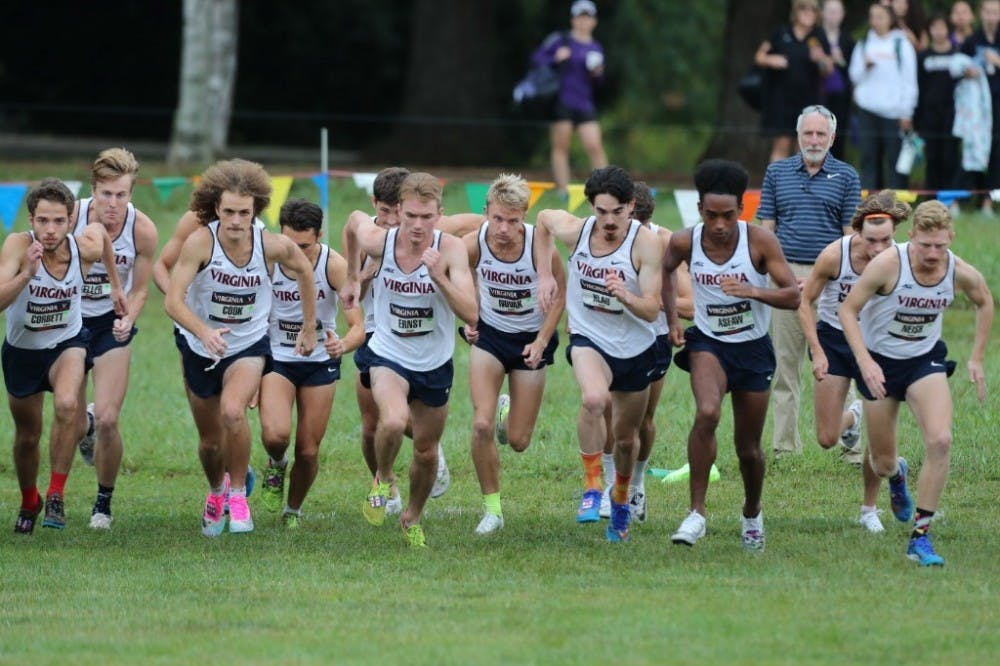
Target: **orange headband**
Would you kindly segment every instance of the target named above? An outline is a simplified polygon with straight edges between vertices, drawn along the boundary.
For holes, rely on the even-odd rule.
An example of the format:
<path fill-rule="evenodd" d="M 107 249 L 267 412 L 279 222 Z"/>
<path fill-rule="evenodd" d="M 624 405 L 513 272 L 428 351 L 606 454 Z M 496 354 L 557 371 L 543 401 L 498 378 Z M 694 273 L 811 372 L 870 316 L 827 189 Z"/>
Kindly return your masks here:
<path fill-rule="evenodd" d="M 862 220 L 881 219 L 893 219 L 891 215 L 884 213 L 872 213 L 864 216 Z"/>

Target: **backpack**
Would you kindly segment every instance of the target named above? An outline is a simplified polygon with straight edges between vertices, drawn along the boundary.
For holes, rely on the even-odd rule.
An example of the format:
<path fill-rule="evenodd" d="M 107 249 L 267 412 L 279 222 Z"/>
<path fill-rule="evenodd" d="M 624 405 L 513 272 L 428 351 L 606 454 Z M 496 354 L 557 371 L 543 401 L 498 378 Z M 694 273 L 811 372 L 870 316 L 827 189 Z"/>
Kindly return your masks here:
<path fill-rule="evenodd" d="M 513 88 L 512 95 L 514 103 L 522 108 L 527 107 L 545 108 L 550 106 L 554 103 L 560 89 L 560 77 L 559 66 L 555 64 L 547 64 L 542 66 L 533 66 L 519 82 Z M 560 42 L 565 43 L 568 39 L 568 33 L 564 31 L 555 34 Z M 553 38 L 551 35 L 547 42 Z"/>

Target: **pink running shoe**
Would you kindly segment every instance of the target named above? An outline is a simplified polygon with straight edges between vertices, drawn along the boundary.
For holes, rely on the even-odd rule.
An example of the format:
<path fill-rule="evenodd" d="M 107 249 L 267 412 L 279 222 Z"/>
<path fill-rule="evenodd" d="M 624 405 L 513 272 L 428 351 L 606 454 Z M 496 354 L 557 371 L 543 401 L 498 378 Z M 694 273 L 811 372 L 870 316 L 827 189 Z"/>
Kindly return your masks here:
<path fill-rule="evenodd" d="M 225 499 L 224 495 L 216 495 L 209 493 L 206 499 L 202 522 L 202 534 L 209 537 L 216 537 L 221 534 L 225 526 L 225 516 L 224 507 Z"/>
<path fill-rule="evenodd" d="M 254 526 L 250 511 L 245 494 L 241 493 L 232 493 L 229 500 L 230 506 L 230 516 L 229 529 L 231 533 L 244 533 L 253 531 Z"/>

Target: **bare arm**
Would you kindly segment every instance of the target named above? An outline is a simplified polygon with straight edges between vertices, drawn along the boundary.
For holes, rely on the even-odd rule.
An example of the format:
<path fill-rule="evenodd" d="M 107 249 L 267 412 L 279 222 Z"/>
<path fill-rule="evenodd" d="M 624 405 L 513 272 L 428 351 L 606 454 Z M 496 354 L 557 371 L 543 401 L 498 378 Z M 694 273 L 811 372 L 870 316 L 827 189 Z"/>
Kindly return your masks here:
<path fill-rule="evenodd" d="M 638 266 L 638 283 L 640 294 L 636 294 L 627 289 L 624 283 L 617 273 L 606 274 L 605 282 L 609 292 L 637 317 L 652 323 L 658 318 L 661 308 L 661 258 L 660 245 L 652 231 L 642 226 L 638 232 L 632 251 L 633 259 Z"/>
<path fill-rule="evenodd" d="M 359 275 L 362 252 L 371 257 L 382 258 L 387 231 L 375 225 L 368 216 L 352 214 L 349 218 L 343 232 L 344 250 L 343 255 L 347 262 L 347 277 L 343 286 L 340 291 L 340 296 L 345 309 L 351 309 L 356 307 L 360 292 Z"/>
<path fill-rule="evenodd" d="M 723 280 L 722 285 L 723 291 L 728 295 L 752 298 L 776 308 L 794 310 L 798 308 L 800 303 L 800 289 L 775 235 L 762 227 L 748 224 L 747 228 L 752 247 L 756 246 L 760 247 L 763 266 L 777 287 L 750 287 L 736 281 Z"/>
<path fill-rule="evenodd" d="M 835 272 L 839 266 L 839 249 L 840 241 L 838 240 L 827 246 L 819 255 L 810 274 L 804 282 L 798 314 L 803 333 L 811 352 L 814 378 L 819 381 L 825 378 L 828 368 L 828 360 L 819 342 L 816 326 L 816 319 L 814 304 L 829 281 L 835 278 Z"/>
<path fill-rule="evenodd" d="M 104 264 L 111 288 L 111 298 L 116 314 L 128 316 L 128 302 L 122 288 L 122 284 L 119 274 L 115 267 L 115 258 L 112 240 L 102 224 L 87 224 L 76 238 L 80 253 L 82 273 L 86 274 L 94 263 L 99 260 Z"/>
<path fill-rule="evenodd" d="M 196 214 L 190 210 L 185 212 L 178 222 L 172 235 L 162 249 L 152 268 L 153 279 L 157 287 L 162 293 L 167 294 L 171 271 L 178 258 L 183 244 L 192 233 L 202 226 Z"/>
<path fill-rule="evenodd" d="M 316 344 L 316 290 L 314 281 L 312 264 L 299 247 L 285 236 L 264 231 L 263 236 L 265 258 L 268 264 L 274 262 L 278 263 L 286 274 L 295 276 L 300 296 L 300 305 L 302 309 L 303 324 L 298 333 L 295 350 L 300 356 L 310 356 Z"/>
<path fill-rule="evenodd" d="M 478 322 L 478 304 L 474 282 L 469 268 L 467 254 L 464 245 L 459 238 L 442 233 L 438 251 L 431 247 L 424 251 L 422 260 L 431 278 L 442 293 L 455 314 L 468 324 L 475 326 Z"/>
<path fill-rule="evenodd" d="M 435 228 L 449 234 L 459 237 L 463 237 L 478 230 L 484 219 L 483 214 L 467 213 L 451 215 L 446 216 L 442 215 L 435 224 Z"/>
<path fill-rule="evenodd" d="M 148 296 L 148 287 L 154 258 L 158 242 L 158 234 L 154 223 L 144 214 L 137 211 L 134 232 L 135 236 L 136 254 L 132 270 L 132 287 L 127 295 L 128 303 L 128 315 L 115 321 L 113 333 L 117 339 L 120 335 L 124 341 L 129 336 L 133 323 L 140 317 Z"/>
<path fill-rule="evenodd" d="M 28 284 L 37 271 L 40 263 L 43 250 L 41 243 L 32 240 L 30 235 L 26 233 L 15 233 L 7 236 L 0 251 L 0 310 L 5 310 L 12 303 Z"/>
<path fill-rule="evenodd" d="M 552 262 L 553 276 L 557 289 L 556 295 L 545 314 L 542 324 L 534 340 L 523 348 L 522 355 L 525 359 L 525 364 L 530 368 L 537 368 L 542 359 L 543 354 L 558 326 L 565 307 L 566 281 L 565 270 L 557 252 L 553 249 L 551 258 Z M 536 267 L 539 248 L 536 243 L 534 250 L 536 254 Z"/>
<path fill-rule="evenodd" d="M 670 331 L 671 342 L 676 346 L 684 345 L 684 332 L 679 320 L 677 300 L 678 292 L 676 273 L 681 264 L 690 260 L 692 234 L 690 227 L 672 234 L 661 261 L 661 303 Z M 692 297 L 692 319 L 694 306 Z"/>
<path fill-rule="evenodd" d="M 970 381 L 976 385 L 978 401 L 984 403 L 986 389 L 983 362 L 992 324 L 994 307 L 992 295 L 981 273 L 966 262 L 956 258 L 955 279 L 956 285 L 966 294 L 976 307 L 975 318 L 975 332 L 972 350 L 967 365 Z"/>
<path fill-rule="evenodd" d="M 838 316 L 846 339 L 858 364 L 862 379 L 873 396 L 877 399 L 885 398 L 884 376 L 880 367 L 872 358 L 864 342 L 858 317 L 865 304 L 877 293 L 893 284 L 897 278 L 899 267 L 899 253 L 895 251 L 887 251 L 880 254 L 868 264 L 861 276 L 840 306 Z"/>
<path fill-rule="evenodd" d="M 230 330 L 226 328 L 214 329 L 196 315 L 185 302 L 185 296 L 190 286 L 200 269 L 211 260 L 212 242 L 211 232 L 206 229 L 199 229 L 190 235 L 183 243 L 171 270 L 164 306 L 167 313 L 177 324 L 201 340 L 209 354 L 222 358 L 228 345 L 222 336 Z"/>
<path fill-rule="evenodd" d="M 569 248 L 573 248 L 578 240 L 585 220 L 576 217 L 565 211 L 553 209 L 545 209 L 537 215 L 535 229 L 535 242 L 539 245 L 538 259 L 536 266 L 539 277 L 539 299 L 542 310 L 546 312 L 556 298 L 557 289 L 552 272 L 552 251 L 554 247 L 553 237 L 558 238 Z"/>
<path fill-rule="evenodd" d="M 364 341 L 365 335 L 363 314 L 359 308 L 353 308 L 349 310 L 342 309 L 342 314 L 349 327 L 347 333 L 338 340 L 340 347 L 332 349 L 327 339 L 327 350 L 331 357 L 338 358 L 357 349 Z M 331 286 L 339 292 L 347 280 L 347 260 L 331 248 L 329 254 L 327 266 L 327 278 Z"/>

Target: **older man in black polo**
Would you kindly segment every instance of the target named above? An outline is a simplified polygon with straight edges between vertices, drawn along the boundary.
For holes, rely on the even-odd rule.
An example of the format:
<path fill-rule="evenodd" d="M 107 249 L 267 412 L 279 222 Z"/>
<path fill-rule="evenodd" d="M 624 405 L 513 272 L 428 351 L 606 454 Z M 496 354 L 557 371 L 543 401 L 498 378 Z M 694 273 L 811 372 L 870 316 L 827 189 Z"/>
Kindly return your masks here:
<path fill-rule="evenodd" d="M 854 168 L 828 154 L 835 137 L 836 117 L 820 104 L 804 108 L 797 121 L 800 154 L 770 164 L 765 174 L 757 216 L 764 226 L 775 232 L 788 262 L 801 285 L 822 249 L 835 239 L 850 231 L 851 218 L 860 201 L 860 179 Z M 796 311 L 776 311 L 772 315 L 771 331 L 777 362 L 772 398 L 774 409 L 773 447 L 776 457 L 790 453 L 802 453 L 802 443 L 798 428 L 798 418 L 802 379 L 802 364 L 807 346 Z"/>

